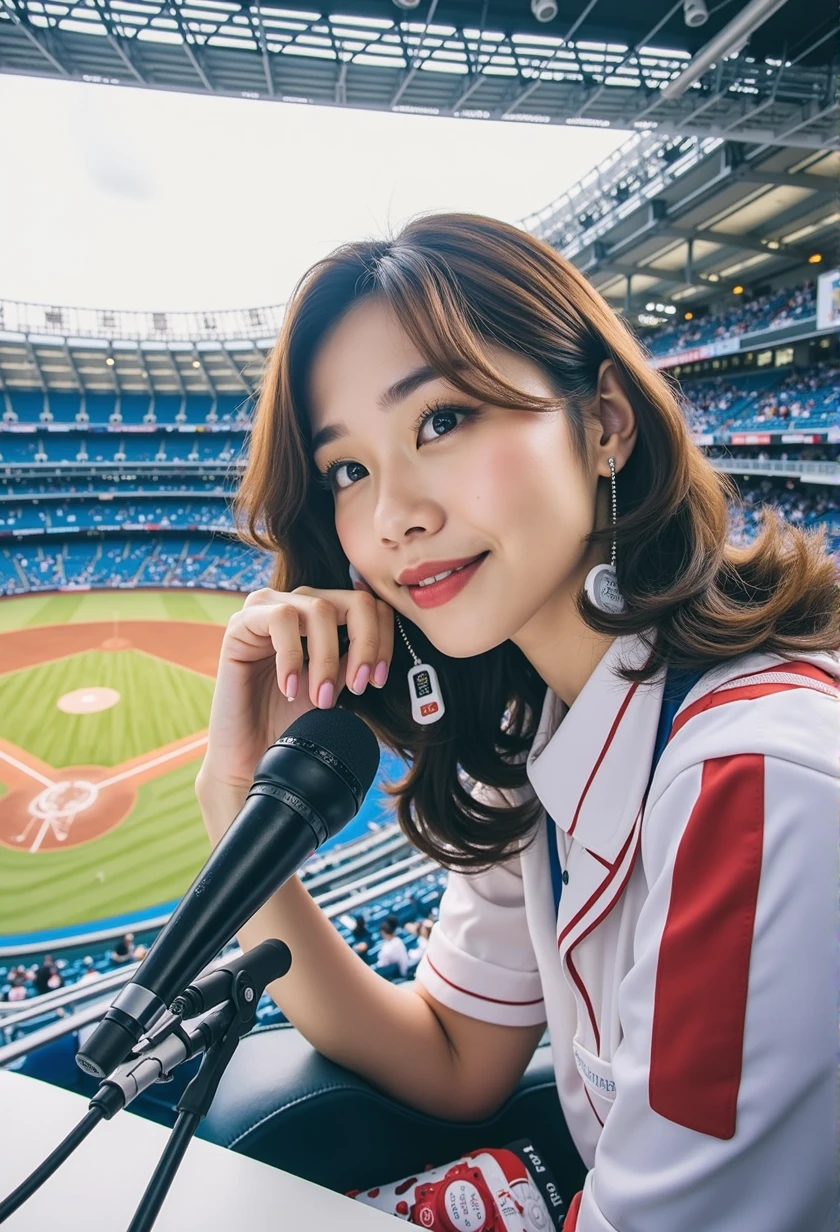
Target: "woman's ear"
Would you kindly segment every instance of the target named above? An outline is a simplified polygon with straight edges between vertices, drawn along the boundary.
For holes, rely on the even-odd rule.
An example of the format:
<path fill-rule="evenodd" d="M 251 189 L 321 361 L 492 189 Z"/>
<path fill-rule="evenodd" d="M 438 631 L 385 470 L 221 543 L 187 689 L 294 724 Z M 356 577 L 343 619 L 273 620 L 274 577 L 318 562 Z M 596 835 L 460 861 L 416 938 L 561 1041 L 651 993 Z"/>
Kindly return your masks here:
<path fill-rule="evenodd" d="M 620 471 L 632 452 L 638 434 L 635 413 L 627 393 L 621 381 L 614 360 L 608 359 L 602 362 L 599 368 L 597 395 L 597 412 L 603 430 L 598 448 L 604 457 L 614 456 Z"/>

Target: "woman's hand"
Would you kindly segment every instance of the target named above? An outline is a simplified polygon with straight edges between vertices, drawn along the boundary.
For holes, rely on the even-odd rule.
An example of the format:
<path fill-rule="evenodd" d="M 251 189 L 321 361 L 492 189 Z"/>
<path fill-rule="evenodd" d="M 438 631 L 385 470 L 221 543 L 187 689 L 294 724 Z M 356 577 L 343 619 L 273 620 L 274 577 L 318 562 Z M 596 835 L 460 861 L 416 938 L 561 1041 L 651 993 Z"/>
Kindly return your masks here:
<path fill-rule="evenodd" d="M 383 687 L 393 654 L 394 610 L 367 589 L 341 589 L 319 590 L 303 586 L 289 593 L 263 588 L 248 595 L 241 610 L 230 617 L 223 640 L 211 710 L 207 750 L 195 786 L 208 799 L 215 789 L 245 791 L 251 787 L 255 766 L 264 753 L 298 717 L 316 707 L 329 708 L 346 685 L 359 695 L 369 683 Z M 340 657 L 338 629 L 345 624 L 350 641 L 347 653 Z M 308 663 L 304 663 L 303 637 L 307 642 Z"/>

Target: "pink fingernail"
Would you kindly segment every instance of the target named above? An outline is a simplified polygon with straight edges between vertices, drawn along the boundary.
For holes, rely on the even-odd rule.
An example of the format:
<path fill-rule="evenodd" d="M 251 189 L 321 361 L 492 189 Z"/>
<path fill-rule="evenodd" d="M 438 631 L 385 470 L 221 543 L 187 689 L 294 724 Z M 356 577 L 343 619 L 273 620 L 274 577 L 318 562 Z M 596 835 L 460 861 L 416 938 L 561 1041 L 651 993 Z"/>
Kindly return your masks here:
<path fill-rule="evenodd" d="M 297 673 L 290 673 L 286 681 L 285 695 L 288 701 L 294 701 L 296 697 L 298 682 L 298 677 Z"/>
<path fill-rule="evenodd" d="M 378 687 L 383 687 L 386 681 L 388 673 L 388 663 L 382 660 L 377 663 L 373 678 L 374 684 Z"/>
<path fill-rule="evenodd" d="M 352 691 L 356 694 L 361 694 L 367 685 L 370 679 L 370 666 L 364 663 L 357 672 L 352 685 Z"/>
<path fill-rule="evenodd" d="M 334 685 L 330 682 L 324 682 L 320 687 L 318 694 L 318 707 L 323 709 L 332 707 L 334 693 Z"/>

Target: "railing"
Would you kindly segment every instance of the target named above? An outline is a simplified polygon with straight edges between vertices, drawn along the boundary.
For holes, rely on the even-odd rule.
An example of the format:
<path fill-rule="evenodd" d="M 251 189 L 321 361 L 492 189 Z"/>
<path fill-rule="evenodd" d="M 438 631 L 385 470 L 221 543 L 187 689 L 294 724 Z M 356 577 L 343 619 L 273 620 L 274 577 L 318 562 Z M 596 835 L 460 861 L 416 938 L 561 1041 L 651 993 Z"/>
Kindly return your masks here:
<path fill-rule="evenodd" d="M 386 848 L 396 836 L 404 839 L 398 823 L 389 823 L 372 833 L 308 860 L 302 882 L 308 890 L 314 889 L 321 876 L 329 871 L 340 874 L 345 865 L 345 857 L 368 853 L 378 847 Z M 118 939 L 124 935 L 128 926 L 124 920 L 111 927 L 47 941 L 51 953 L 58 953 L 63 949 L 87 947 Z M 34 946 L 31 942 L 0 947 L 0 960 L 18 959 L 31 955 L 35 949 L 43 949 L 44 945 Z M 170 910 L 156 916 L 137 920 L 133 925 L 136 932 L 146 932 L 163 928 L 171 916 Z M 61 989 L 44 996 L 59 997 L 65 990 Z M 16 1008 L 15 1003 L 10 1007 L 0 1002 L 0 1013 L 9 1008 Z M 47 1005 L 45 998 L 38 998 L 38 1005 Z M 317 902 L 321 901 L 320 894 L 313 894 Z M 26 1005 L 31 1004 L 35 999 L 28 999 Z M 125 965 L 117 974 L 127 969 Z"/>
<path fill-rule="evenodd" d="M 104 975 L 98 980 L 75 985 L 32 999 L 0 1020 L 0 1034 L 8 1039 L 10 1032 L 25 1022 L 57 1009 L 81 1005 L 85 1007 L 18 1039 L 0 1046 L 0 1068 L 22 1056 L 100 1019 L 110 1006 L 118 990 L 131 979 L 140 964 L 134 962 L 115 972 Z M 429 874 L 441 871 L 439 866 L 429 859 L 414 867 L 338 902 L 324 905 L 322 909 L 328 919 L 333 920 L 346 913 L 354 911 L 381 896 L 424 880 Z M 239 955 L 242 948 L 236 947 L 209 963 L 203 971 L 210 971 Z M 317 903 L 321 904 L 322 896 L 314 896 Z M 110 994 L 102 998 L 102 991 Z M 93 1004 L 83 1005 L 93 999 Z"/>
<path fill-rule="evenodd" d="M 840 463 L 827 461 L 813 461 L 794 459 L 787 460 L 746 458 L 718 457 L 710 459 L 716 469 L 732 473 L 774 474 L 791 477 L 797 477 L 814 482 L 840 484 Z"/>
<path fill-rule="evenodd" d="M 167 342 L 273 340 L 280 328 L 285 310 L 284 304 L 242 309 L 227 309 L 197 312 L 133 311 L 81 308 L 0 300 L 0 334 L 57 336 L 68 340 L 87 339 Z"/>
<path fill-rule="evenodd" d="M 669 184 L 703 159 L 723 142 L 718 138 L 687 137 L 682 139 L 642 131 L 633 135 L 556 200 L 523 219 L 520 225 L 531 233 L 556 247 L 569 259 L 573 259 L 582 249 L 652 197 L 662 192 Z M 623 192 L 620 200 L 610 195 L 617 190 Z M 589 217 L 588 226 L 580 220 Z"/>

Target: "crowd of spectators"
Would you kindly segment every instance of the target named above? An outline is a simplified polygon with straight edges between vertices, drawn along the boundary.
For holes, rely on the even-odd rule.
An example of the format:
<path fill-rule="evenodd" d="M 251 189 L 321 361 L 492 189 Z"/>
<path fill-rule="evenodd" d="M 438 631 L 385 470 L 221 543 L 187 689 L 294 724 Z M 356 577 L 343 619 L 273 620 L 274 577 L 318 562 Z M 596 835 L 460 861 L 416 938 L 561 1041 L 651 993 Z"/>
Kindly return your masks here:
<path fill-rule="evenodd" d="M 430 896 L 427 887 L 422 905 L 411 891 L 400 899 L 398 911 L 390 911 L 374 924 L 362 912 L 352 917 L 353 929 L 338 929 L 350 946 L 383 978 L 395 980 L 411 977 L 427 947 L 432 928 L 438 915 L 438 903 L 443 885 L 438 881 Z M 38 965 L 19 964 L 5 971 L 0 970 L 0 1002 L 13 1003 L 40 996 L 63 987 L 100 980 L 103 975 L 128 963 L 141 961 L 149 951 L 144 943 L 136 943 L 134 932 L 126 932 L 111 949 L 95 957 L 90 954 L 69 963 L 48 953 Z M 63 1008 L 52 1011 L 60 1017 L 66 1016 Z"/>
<path fill-rule="evenodd" d="M 781 482 L 768 478 L 763 478 L 741 488 L 741 502 L 730 506 L 731 542 L 744 545 L 756 538 L 761 528 L 761 509 L 766 506 L 776 507 L 788 522 L 796 526 L 809 528 L 824 524 L 829 527 L 829 542 L 836 556 L 840 549 L 840 495 L 831 489 L 817 488 L 812 491 L 804 490 L 793 478 Z"/>
<path fill-rule="evenodd" d="M 415 920 L 407 920 L 403 926 L 405 932 L 415 939 L 410 952 L 405 941 L 400 935 L 400 921 L 396 914 L 390 913 L 379 924 L 379 942 L 378 951 L 364 914 L 354 916 L 349 942 L 354 950 L 379 973 L 388 979 L 405 978 L 410 969 L 416 967 L 425 952 L 435 917 L 430 916 Z"/>
<path fill-rule="evenodd" d="M 711 310 L 705 315 L 695 314 L 692 320 L 667 325 L 646 335 L 643 340 L 653 354 L 659 356 L 675 353 L 723 339 L 760 331 L 778 329 L 816 315 L 816 286 L 813 280 L 795 288 L 772 292 L 751 299 L 740 296 Z"/>
<path fill-rule="evenodd" d="M 48 952 L 38 965 L 18 964 L 7 972 L 4 985 L 0 989 L 0 1001 L 14 1002 L 56 991 L 65 985 L 65 971 L 73 973 L 66 982 L 70 985 L 100 979 L 103 973 L 97 966 L 93 956 L 85 955 L 78 964 L 69 964 L 65 959 L 57 959 Z M 133 933 L 126 933 L 107 955 L 108 962 L 115 967 L 130 961 L 140 961 L 147 952 L 147 946 L 135 943 Z"/>
<path fill-rule="evenodd" d="M 13 1002 L 21 1001 L 31 996 L 39 996 L 58 989 L 65 985 L 62 971 L 67 965 L 64 960 L 56 960 L 52 954 L 46 954 L 39 965 L 27 967 L 23 964 L 18 964 L 8 972 L 5 985 L 0 991 L 0 1001 Z"/>
<path fill-rule="evenodd" d="M 178 434 L 174 437 L 151 435 L 124 439 L 116 435 L 89 434 L 35 433 L 35 439 L 17 434 L 3 437 L 0 464 L 22 464 L 79 462 L 124 464 L 141 463 L 231 463 L 241 453 L 242 443 L 230 437 L 201 438 Z"/>
<path fill-rule="evenodd" d="M 232 496 L 234 492 L 219 482 L 217 478 L 191 475 L 180 478 L 153 480 L 146 477 L 140 479 L 130 474 L 120 474 L 117 480 L 94 477 L 84 482 L 74 475 L 61 479 L 31 479 L 0 480 L 0 497 L 35 497 L 55 494 L 68 495 L 88 495 L 97 499 L 101 494 L 129 497 L 147 493 L 162 497 L 175 496 L 188 499 L 200 496 Z"/>
<path fill-rule="evenodd" d="M 127 529 L 215 529 L 232 531 L 232 515 L 224 501 L 200 502 L 171 500 L 159 505 L 149 501 L 125 504 L 75 501 L 66 505 L 53 501 L 42 505 L 36 501 L 18 505 L 0 502 L 0 530 L 15 531 L 34 529 L 56 532 L 117 527 Z"/>
<path fill-rule="evenodd" d="M 822 419 L 827 423 L 836 421 L 840 394 L 840 367 L 826 363 L 809 370 L 789 373 L 781 382 L 761 394 L 738 417 L 739 426 L 774 428 L 781 426 L 801 427 L 805 423 L 816 426 L 815 420 Z"/>
<path fill-rule="evenodd" d="M 784 429 L 788 426 L 821 428 L 837 424 L 840 413 L 840 366 L 827 361 L 809 368 L 789 371 L 775 379 L 756 381 L 757 374 L 745 374 L 740 378 L 718 377 L 686 383 L 682 390 L 686 416 L 693 431 L 700 433 L 719 433 L 728 431 Z"/>
<path fill-rule="evenodd" d="M 97 555 L 97 544 L 63 543 L 50 552 L 35 544 L 0 551 L 0 595 L 13 595 L 72 586 L 106 588 L 133 586 L 163 586 L 177 588 L 203 588 L 246 592 L 269 584 L 272 568 L 270 557 L 232 540 L 139 540 L 110 544 Z"/>

